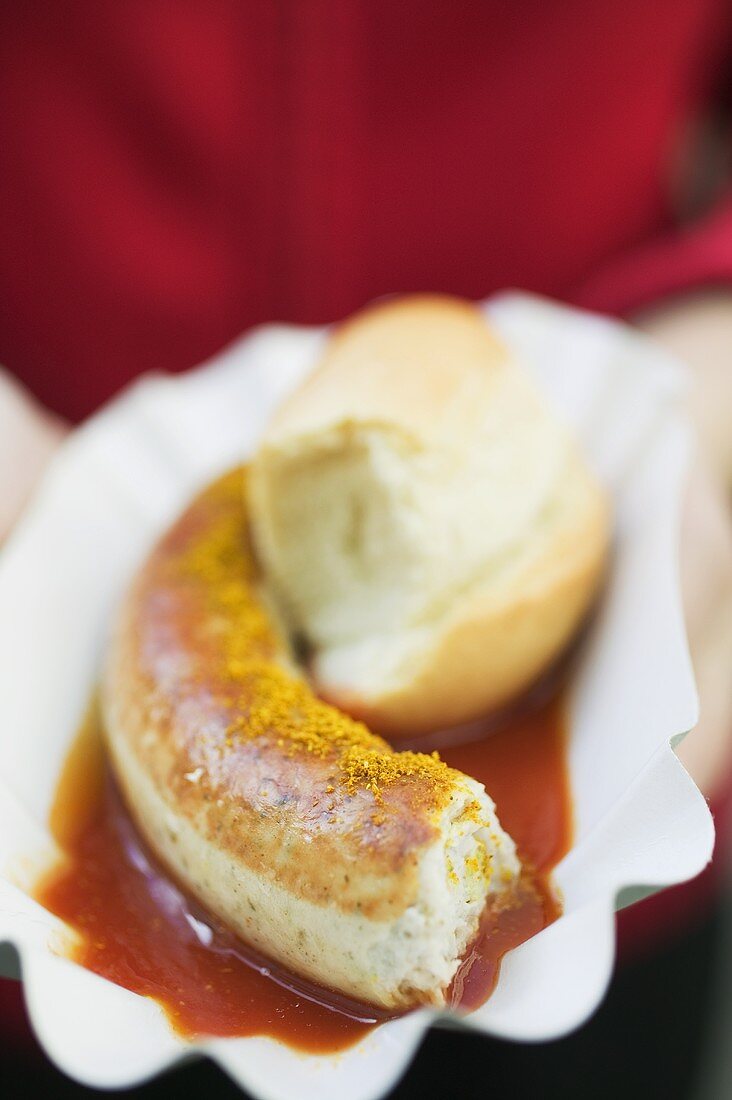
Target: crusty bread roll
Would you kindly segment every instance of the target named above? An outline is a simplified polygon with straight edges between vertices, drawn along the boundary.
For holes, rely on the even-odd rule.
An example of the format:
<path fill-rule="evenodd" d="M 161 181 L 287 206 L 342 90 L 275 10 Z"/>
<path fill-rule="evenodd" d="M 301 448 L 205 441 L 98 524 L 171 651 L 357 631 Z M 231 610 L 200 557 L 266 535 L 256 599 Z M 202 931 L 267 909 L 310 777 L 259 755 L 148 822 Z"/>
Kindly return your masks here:
<path fill-rule="evenodd" d="M 106 664 L 102 696 L 105 732 L 117 778 L 139 829 L 157 855 L 206 906 L 246 941 L 294 973 L 358 999 L 389 1008 L 404 1008 L 419 1003 L 441 1004 L 490 894 L 509 904 L 520 869 L 513 842 L 502 829 L 483 786 L 430 755 L 397 752 L 361 725 L 316 698 L 294 667 L 274 621 L 259 596 L 239 470 L 199 496 L 153 552 L 123 604 Z"/>
<path fill-rule="evenodd" d="M 597 591 L 609 540 L 606 500 L 567 432 L 473 306 L 446 297 L 420 296 L 375 305 L 337 329 L 318 368 L 276 413 L 261 442 L 249 483 L 254 540 L 273 595 L 292 632 L 308 644 L 313 681 L 321 695 L 389 736 L 408 736 L 467 721 L 510 700 L 542 673 L 572 637 Z"/>

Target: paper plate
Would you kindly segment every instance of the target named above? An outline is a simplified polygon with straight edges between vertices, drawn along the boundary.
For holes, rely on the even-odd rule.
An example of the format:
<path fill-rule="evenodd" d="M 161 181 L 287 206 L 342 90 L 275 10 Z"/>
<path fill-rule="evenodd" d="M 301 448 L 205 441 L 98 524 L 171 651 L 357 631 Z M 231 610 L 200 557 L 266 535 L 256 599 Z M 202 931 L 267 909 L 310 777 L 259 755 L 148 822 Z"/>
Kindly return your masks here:
<path fill-rule="evenodd" d="M 304 1055 L 268 1038 L 219 1039 L 187 1044 L 172 1033 L 161 1008 L 52 953 L 62 926 L 17 885 L 51 843 L 45 824 L 60 768 L 94 686 L 113 607 L 138 562 L 195 491 L 222 470 L 248 457 L 272 408 L 310 370 L 324 339 L 325 331 L 276 325 L 255 331 L 200 369 L 179 377 L 144 377 L 73 434 L 63 446 L 0 560 L 0 869 L 0 941 L 16 947 L 31 1020 L 48 1054 L 67 1074 L 89 1085 L 119 1087 L 138 1083 L 184 1056 L 207 1053 L 254 1096 L 278 1100 L 374 1100 L 396 1083 L 426 1029 L 448 1018 L 423 1009 L 372 1031 L 360 1044 L 336 1056 Z M 612 493 L 615 506 L 614 555 L 609 585 L 582 652 L 571 695 L 570 768 L 576 818 L 575 843 L 554 874 L 566 906 L 562 918 L 506 957 L 494 997 L 460 1026 L 516 1040 L 545 1040 L 562 1035 L 585 1020 L 602 998 L 614 960 L 614 908 L 652 889 L 691 878 L 711 856 L 714 830 L 706 803 L 670 747 L 697 720 L 697 703 L 684 632 L 677 568 L 679 511 L 689 450 L 689 430 L 683 410 L 684 372 L 649 341 L 619 324 L 512 292 L 485 303 L 487 312 L 553 403 L 578 433 L 591 464 Z"/>

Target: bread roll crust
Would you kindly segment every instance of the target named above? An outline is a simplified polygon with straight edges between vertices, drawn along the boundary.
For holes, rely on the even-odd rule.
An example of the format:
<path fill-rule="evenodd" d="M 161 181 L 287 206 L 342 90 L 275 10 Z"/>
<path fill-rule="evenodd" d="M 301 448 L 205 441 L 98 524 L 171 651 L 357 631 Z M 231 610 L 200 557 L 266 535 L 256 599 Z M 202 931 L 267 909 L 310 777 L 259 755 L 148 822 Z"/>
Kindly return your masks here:
<path fill-rule="evenodd" d="M 608 550 L 609 516 L 606 498 L 563 426 L 549 410 L 474 306 L 451 298 L 421 296 L 379 303 L 337 329 L 315 371 L 276 413 L 261 442 L 250 482 L 253 534 L 274 597 L 293 630 L 310 641 L 312 677 L 320 694 L 390 737 L 409 737 L 471 720 L 510 701 L 545 671 L 575 634 L 599 589 Z M 352 532 L 343 517 L 353 517 Z"/>

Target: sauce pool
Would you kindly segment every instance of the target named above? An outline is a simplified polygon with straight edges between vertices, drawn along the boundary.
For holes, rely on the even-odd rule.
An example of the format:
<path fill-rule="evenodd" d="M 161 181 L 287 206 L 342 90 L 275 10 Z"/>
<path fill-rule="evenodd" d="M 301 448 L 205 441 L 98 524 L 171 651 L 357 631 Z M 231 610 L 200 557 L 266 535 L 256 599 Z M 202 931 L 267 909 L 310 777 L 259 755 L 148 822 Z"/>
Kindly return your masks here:
<path fill-rule="evenodd" d="M 157 863 L 140 840 L 107 770 L 98 719 L 92 713 L 72 747 L 59 782 L 49 824 L 66 857 L 40 884 L 34 893 L 38 901 L 72 927 L 78 936 L 70 955 L 83 966 L 136 993 L 152 997 L 162 1006 L 175 1030 L 184 1037 L 268 1035 L 304 1052 L 335 1052 L 353 1044 L 389 1015 L 298 979 L 254 953 L 199 907 Z M 562 909 L 551 888 L 550 871 L 568 849 L 571 837 L 571 806 L 566 765 L 563 699 L 559 693 L 508 720 L 498 729 L 469 742 L 440 750 L 446 762 L 482 782 L 496 803 L 500 822 L 515 839 L 525 871 L 513 903 L 487 909 L 478 935 L 452 984 L 450 1002 L 456 1009 L 469 1012 L 485 1001 L 495 987 L 503 955 L 555 920 Z"/>
<path fill-rule="evenodd" d="M 517 903 L 494 913 L 487 908 L 476 940 L 458 972 L 452 988 L 452 1006 L 468 1012 L 480 1006 L 495 988 L 503 955 L 552 923 L 561 913 L 561 905 L 551 885 L 551 871 L 571 846 L 572 814 L 566 753 L 565 711 L 562 692 L 556 692 L 551 698 L 508 720 L 505 725 L 483 738 L 440 750 L 444 761 L 482 783 L 494 801 L 501 824 L 516 842 L 524 870 Z"/>

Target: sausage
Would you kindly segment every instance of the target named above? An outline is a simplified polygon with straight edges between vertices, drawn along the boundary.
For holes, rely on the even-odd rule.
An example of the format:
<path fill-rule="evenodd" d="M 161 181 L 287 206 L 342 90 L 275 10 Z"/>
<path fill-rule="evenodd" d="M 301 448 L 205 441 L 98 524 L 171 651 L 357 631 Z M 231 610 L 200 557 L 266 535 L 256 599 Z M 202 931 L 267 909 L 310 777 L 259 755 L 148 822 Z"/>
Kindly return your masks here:
<path fill-rule="evenodd" d="M 261 592 L 244 503 L 242 469 L 223 477 L 198 497 L 155 548 L 122 603 L 105 664 L 102 687 L 105 734 L 114 771 L 133 818 L 153 852 L 191 893 L 242 939 L 295 974 L 362 1001 L 395 1010 L 421 1003 L 440 1004 L 477 926 L 488 895 L 510 889 L 520 871 L 513 842 L 499 825 L 492 801 L 479 784 L 431 755 L 395 751 L 381 738 L 313 694 Z"/>

